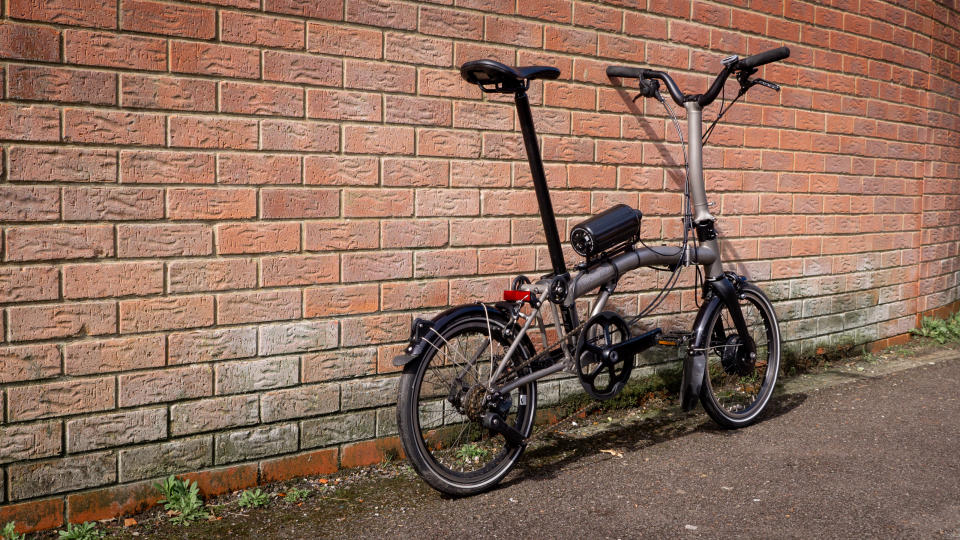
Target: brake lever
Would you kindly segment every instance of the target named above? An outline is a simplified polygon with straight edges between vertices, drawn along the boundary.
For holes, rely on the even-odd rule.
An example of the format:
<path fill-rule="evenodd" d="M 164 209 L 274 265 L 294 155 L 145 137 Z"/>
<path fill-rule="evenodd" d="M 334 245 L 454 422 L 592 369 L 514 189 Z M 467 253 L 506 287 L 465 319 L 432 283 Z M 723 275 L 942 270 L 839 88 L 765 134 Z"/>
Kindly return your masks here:
<path fill-rule="evenodd" d="M 781 88 L 780 86 L 774 83 L 765 80 L 761 78 L 757 78 L 750 81 L 754 84 L 759 84 L 763 86 L 771 89 L 775 91 L 779 92 Z"/>

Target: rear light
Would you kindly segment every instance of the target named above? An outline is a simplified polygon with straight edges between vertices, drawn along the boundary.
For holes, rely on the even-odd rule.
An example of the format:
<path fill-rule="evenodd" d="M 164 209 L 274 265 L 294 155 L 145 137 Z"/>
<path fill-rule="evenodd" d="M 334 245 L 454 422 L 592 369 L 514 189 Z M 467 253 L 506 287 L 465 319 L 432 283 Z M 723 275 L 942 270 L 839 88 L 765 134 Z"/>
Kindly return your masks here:
<path fill-rule="evenodd" d="M 529 301 L 531 297 L 531 293 L 529 291 L 515 290 L 505 290 L 503 294 L 504 301 Z"/>

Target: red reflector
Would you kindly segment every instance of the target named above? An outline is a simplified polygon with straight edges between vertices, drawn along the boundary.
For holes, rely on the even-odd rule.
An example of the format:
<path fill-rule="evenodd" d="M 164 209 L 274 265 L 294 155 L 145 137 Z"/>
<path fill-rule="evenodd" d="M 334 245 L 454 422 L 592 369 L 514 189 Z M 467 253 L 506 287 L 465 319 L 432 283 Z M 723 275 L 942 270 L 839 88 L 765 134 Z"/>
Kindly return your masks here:
<path fill-rule="evenodd" d="M 505 290 L 503 295 L 504 301 L 530 301 L 530 291 L 514 290 Z"/>

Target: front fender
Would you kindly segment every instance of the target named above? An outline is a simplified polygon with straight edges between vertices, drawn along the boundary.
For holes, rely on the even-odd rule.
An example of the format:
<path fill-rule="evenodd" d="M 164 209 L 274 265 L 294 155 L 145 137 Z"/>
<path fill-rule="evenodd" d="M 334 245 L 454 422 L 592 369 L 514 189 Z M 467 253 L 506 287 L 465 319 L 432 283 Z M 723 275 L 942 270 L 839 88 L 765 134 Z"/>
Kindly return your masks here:
<path fill-rule="evenodd" d="M 498 305 L 475 303 L 451 307 L 428 321 L 417 317 L 412 324 L 409 342 L 403 353 L 394 357 L 393 366 L 401 367 L 422 356 L 430 345 L 439 348 L 441 344 L 439 337 L 447 326 L 461 318 L 474 316 L 482 318 L 488 317 L 499 322 L 505 328 L 510 319 L 510 314 Z"/>
<path fill-rule="evenodd" d="M 722 302 L 717 295 L 713 295 L 710 299 L 701 305 L 694 323 L 692 332 L 693 336 L 691 349 L 684 359 L 683 374 L 680 395 L 680 399 L 683 410 L 691 410 L 697 403 L 704 378 L 707 360 L 705 347 L 709 333 L 713 330 L 707 327 L 715 311 L 722 308 Z"/>

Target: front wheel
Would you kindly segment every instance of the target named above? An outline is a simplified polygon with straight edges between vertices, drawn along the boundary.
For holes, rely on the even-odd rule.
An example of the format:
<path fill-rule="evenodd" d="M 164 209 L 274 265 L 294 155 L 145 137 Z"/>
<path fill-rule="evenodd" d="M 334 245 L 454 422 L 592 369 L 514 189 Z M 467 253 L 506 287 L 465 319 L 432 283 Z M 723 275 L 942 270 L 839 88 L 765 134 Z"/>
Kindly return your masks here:
<path fill-rule="evenodd" d="M 502 359 L 511 341 L 504 336 L 503 323 L 493 318 L 467 316 L 452 322 L 441 329 L 421 357 L 406 365 L 401 379 L 397 413 L 399 431 L 405 452 L 414 468 L 429 485 L 443 493 L 460 496 L 482 492 L 495 486 L 515 465 L 523 450 L 523 445 L 510 444 L 503 436 L 484 427 L 481 418 L 492 408 L 496 409 L 506 423 L 527 437 L 532 431 L 536 406 L 536 383 L 532 382 L 517 388 L 493 405 L 485 400 L 486 392 L 484 387 L 494 366 Z M 534 354 L 528 342 L 521 342 L 514 354 L 519 363 Z"/>
<path fill-rule="evenodd" d="M 743 284 L 739 297 L 739 302 L 749 332 L 756 346 L 755 356 L 751 356 L 734 324 L 727 307 L 722 304 L 713 313 L 705 328 L 711 329 L 705 343 L 707 362 L 700 394 L 700 399 L 706 411 L 713 420 L 725 428 L 740 428 L 751 424 L 759 418 L 770 401 L 778 375 L 780 360 L 780 333 L 774 309 L 762 290 L 751 284 Z"/>

